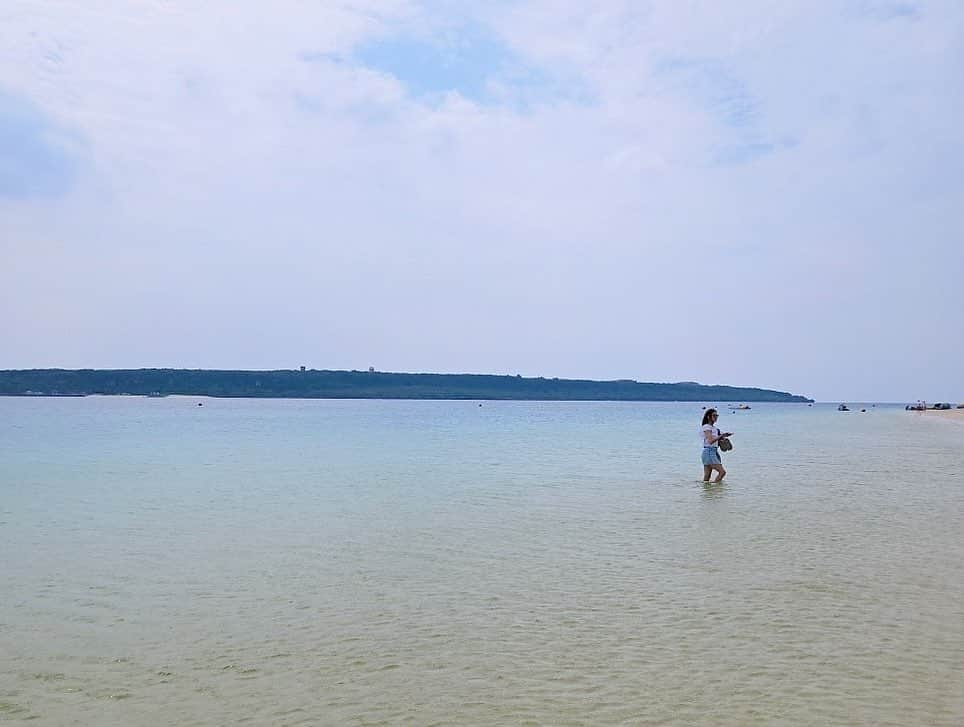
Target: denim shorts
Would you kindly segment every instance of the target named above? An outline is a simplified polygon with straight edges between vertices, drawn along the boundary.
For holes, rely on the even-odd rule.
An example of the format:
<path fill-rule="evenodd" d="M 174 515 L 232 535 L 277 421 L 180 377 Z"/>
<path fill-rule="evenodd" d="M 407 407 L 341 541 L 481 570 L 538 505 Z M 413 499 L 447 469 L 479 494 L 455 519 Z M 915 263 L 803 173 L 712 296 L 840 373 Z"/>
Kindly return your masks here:
<path fill-rule="evenodd" d="M 718 447 L 714 446 L 704 446 L 701 457 L 703 466 L 717 465 L 721 465 L 722 463 L 719 452 Z"/>

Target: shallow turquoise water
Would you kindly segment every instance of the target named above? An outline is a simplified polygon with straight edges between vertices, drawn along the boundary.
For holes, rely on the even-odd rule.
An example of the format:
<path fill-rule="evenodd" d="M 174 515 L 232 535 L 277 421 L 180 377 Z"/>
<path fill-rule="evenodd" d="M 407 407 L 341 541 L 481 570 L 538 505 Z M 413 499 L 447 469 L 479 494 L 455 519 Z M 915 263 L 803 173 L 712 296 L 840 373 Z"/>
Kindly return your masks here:
<path fill-rule="evenodd" d="M 97 725 L 336 724 L 964 724 L 964 487 L 961 483 L 964 425 L 884 407 L 842 414 L 830 406 L 755 405 L 751 412 L 722 413 L 721 426 L 736 432 L 726 485 L 701 485 L 699 404 L 249 400 L 104 398 L 78 399 L 0 398 L 0 553 L 0 722 Z"/>

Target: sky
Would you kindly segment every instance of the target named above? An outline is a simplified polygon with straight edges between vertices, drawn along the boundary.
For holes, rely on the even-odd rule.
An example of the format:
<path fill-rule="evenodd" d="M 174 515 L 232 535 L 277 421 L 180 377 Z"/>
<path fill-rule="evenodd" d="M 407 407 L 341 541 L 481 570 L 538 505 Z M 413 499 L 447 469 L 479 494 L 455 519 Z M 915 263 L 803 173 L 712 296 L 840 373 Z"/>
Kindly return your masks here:
<path fill-rule="evenodd" d="M 830 401 L 964 401 L 964 5 L 956 0 L 573 1 L 319 0 L 86 0 L 5 0 L 0 6 L 0 368 L 66 367 L 309 368 L 487 373 L 760 386 Z"/>

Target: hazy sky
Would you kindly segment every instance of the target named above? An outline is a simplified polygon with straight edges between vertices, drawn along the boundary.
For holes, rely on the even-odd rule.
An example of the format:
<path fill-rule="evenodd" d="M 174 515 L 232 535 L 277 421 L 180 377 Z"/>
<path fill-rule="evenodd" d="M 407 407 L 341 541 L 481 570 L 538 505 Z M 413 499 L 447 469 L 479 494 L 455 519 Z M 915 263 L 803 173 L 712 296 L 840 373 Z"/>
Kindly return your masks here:
<path fill-rule="evenodd" d="M 0 368 L 67 367 L 367 368 L 719 383 L 777 388 L 829 400 L 964 400 L 964 2 L 892 0 L 519 2 L 113 0 L 4 0 L 0 6 Z"/>

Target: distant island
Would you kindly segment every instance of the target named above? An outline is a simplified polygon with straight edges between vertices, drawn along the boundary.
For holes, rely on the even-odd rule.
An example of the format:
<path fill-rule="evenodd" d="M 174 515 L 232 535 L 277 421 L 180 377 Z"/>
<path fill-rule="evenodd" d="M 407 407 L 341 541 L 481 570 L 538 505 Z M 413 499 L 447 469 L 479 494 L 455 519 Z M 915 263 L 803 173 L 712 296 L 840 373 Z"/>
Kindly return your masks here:
<path fill-rule="evenodd" d="M 0 396 L 27 396 L 141 395 L 146 396 L 187 395 L 217 397 L 261 398 L 525 400 L 602 401 L 811 402 L 808 398 L 783 392 L 764 389 L 699 384 L 694 382 L 666 383 L 647 383 L 630 380 L 603 381 L 498 375 L 418 373 L 393 373 L 373 371 L 299 370 L 248 371 L 163 369 L 101 370 L 33 369 L 29 370 L 0 370 Z"/>

